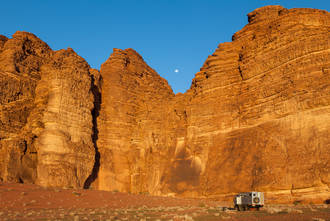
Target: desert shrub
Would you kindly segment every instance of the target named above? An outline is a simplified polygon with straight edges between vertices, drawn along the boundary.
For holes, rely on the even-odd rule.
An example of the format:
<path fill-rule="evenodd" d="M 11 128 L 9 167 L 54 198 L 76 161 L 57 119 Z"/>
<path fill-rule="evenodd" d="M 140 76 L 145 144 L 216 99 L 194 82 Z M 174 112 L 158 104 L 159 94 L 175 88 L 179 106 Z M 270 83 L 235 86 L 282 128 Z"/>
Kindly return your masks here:
<path fill-rule="evenodd" d="M 301 200 L 297 200 L 293 202 L 294 206 L 295 204 L 296 206 L 301 204 L 303 202 Z"/>

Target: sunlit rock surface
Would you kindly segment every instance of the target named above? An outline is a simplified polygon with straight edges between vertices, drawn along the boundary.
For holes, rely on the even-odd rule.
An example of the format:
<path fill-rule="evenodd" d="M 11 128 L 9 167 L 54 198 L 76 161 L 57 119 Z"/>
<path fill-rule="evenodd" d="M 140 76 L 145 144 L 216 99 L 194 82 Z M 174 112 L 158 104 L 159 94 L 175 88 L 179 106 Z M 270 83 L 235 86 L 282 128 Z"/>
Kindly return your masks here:
<path fill-rule="evenodd" d="M 98 176 L 97 186 L 99 189 L 123 191 L 130 192 L 147 192 L 159 191 L 158 186 L 161 181 L 161 176 L 165 170 L 164 166 L 168 166 L 167 161 L 170 154 L 166 153 L 173 135 L 168 133 L 167 129 L 171 123 L 167 121 L 169 101 L 175 97 L 166 80 L 162 79 L 159 75 L 144 62 L 141 56 L 131 49 L 121 50 L 115 48 L 113 53 L 110 57 L 101 67 L 100 73 L 102 77 L 102 100 L 100 114 L 98 122 L 99 137 L 97 143 L 100 154 L 100 168 Z"/>
<path fill-rule="evenodd" d="M 280 199 L 284 192 L 285 200 L 298 200 L 302 198 L 312 200 L 329 197 L 330 123 L 330 70 L 330 16 L 328 12 L 310 9 L 285 9 L 279 6 L 260 8 L 249 14 L 249 24 L 233 36 L 233 42 L 220 44 L 212 56 L 207 59 L 204 65 L 194 79 L 190 90 L 186 95 L 193 97 L 186 107 L 189 118 L 187 140 L 187 145 L 196 153 L 196 147 L 201 149 L 198 154 L 202 160 L 204 170 L 200 175 L 200 185 L 196 188 L 201 194 L 212 195 L 219 195 L 227 193 L 254 190 L 269 192 L 268 198 Z"/>
<path fill-rule="evenodd" d="M 89 65 L 71 49 L 56 51 L 51 50 L 48 45 L 30 33 L 22 32 L 16 32 L 11 39 L 1 38 L 2 42 L 0 57 L 1 102 L 0 135 L 0 156 L 0 176 L 3 181 L 36 183 L 46 186 L 81 187 L 91 172 L 94 164 L 94 146 L 92 142 L 92 117 L 91 112 L 94 107 L 93 103 L 94 99 L 91 89 L 92 85 Z"/>
<path fill-rule="evenodd" d="M 12 39 L 0 35 L 0 100 L 1 104 L 0 127 L 0 178 L 4 181 L 39 183 L 44 186 L 75 187 L 160 195 L 229 199 L 239 191 L 265 191 L 268 202 L 322 202 L 330 197 L 329 187 L 330 183 L 330 69 L 330 16 L 328 12 L 314 9 L 286 9 L 280 6 L 267 6 L 248 13 L 249 24 L 233 36 L 233 42 L 222 43 L 206 61 L 193 80 L 191 87 L 186 93 L 174 95 L 168 83 L 143 61 L 142 57 L 132 49 L 115 49 L 100 71 L 91 69 L 88 64 L 71 49 L 53 51 L 43 42 L 30 33 L 17 32 Z"/>
<path fill-rule="evenodd" d="M 330 50 L 329 31 L 330 18 L 328 12 L 311 9 L 294 9 L 288 10 L 279 6 L 272 6 L 258 9 L 248 15 L 249 24 L 233 36 L 233 42 L 220 44 L 214 53 L 206 60 L 204 65 L 194 78 L 190 89 L 184 94 L 180 94 L 173 97 L 168 87 L 158 75 L 147 74 L 150 70 L 136 53 L 129 50 L 122 51 L 116 50 L 106 63 L 101 67 L 101 74 L 104 78 L 102 97 L 101 120 L 104 126 L 100 127 L 100 138 L 98 142 L 101 153 L 101 165 L 98 188 L 103 189 L 169 195 L 225 197 L 240 191 L 258 190 L 267 192 L 267 198 L 285 202 L 298 200 L 321 201 L 329 197 L 330 122 L 329 55 Z"/>

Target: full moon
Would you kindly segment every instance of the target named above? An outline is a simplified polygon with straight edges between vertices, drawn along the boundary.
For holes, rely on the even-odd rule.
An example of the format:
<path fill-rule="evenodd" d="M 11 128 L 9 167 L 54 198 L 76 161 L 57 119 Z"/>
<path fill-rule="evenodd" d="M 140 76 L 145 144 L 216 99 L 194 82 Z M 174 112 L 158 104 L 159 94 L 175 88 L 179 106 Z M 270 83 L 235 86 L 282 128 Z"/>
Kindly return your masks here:
<path fill-rule="evenodd" d="M 179 69 L 175 69 L 174 72 L 177 73 L 179 72 Z"/>

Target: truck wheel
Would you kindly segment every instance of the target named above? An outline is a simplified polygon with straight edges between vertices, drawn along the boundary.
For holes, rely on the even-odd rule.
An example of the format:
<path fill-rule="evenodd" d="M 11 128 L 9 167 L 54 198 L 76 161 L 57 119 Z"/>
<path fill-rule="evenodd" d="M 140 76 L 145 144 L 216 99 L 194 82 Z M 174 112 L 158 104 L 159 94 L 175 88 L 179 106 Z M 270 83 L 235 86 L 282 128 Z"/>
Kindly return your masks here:
<path fill-rule="evenodd" d="M 234 207 L 234 211 L 235 210 L 239 211 L 238 205 L 235 205 Z"/>
<path fill-rule="evenodd" d="M 256 206 L 257 211 L 261 210 L 260 209 L 259 205 L 257 208 Z"/>

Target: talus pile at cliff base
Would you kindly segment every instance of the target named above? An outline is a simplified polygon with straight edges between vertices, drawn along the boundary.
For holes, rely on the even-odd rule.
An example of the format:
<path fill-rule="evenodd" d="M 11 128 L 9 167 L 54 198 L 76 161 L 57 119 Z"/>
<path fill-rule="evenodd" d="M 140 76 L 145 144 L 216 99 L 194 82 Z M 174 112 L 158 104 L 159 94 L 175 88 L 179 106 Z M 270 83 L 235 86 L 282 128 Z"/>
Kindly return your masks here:
<path fill-rule="evenodd" d="M 91 188 L 103 190 L 170 196 L 195 197 L 210 197 L 229 200 L 234 193 L 254 190 L 265 192 L 268 202 L 292 202 L 296 201 L 320 203 L 330 198 L 330 16 L 328 12 L 314 9 L 286 9 L 280 6 L 266 6 L 248 14 L 249 24 L 233 36 L 233 42 L 220 44 L 193 79 L 191 87 L 186 93 L 175 95 L 168 83 L 143 61 L 142 57 L 132 49 L 115 49 L 112 55 L 101 67 L 100 71 L 91 69 L 87 62 L 71 49 L 55 51 L 31 33 L 16 32 L 11 39 L 0 35 L 0 179 L 5 182 L 35 183 L 49 187 Z"/>

